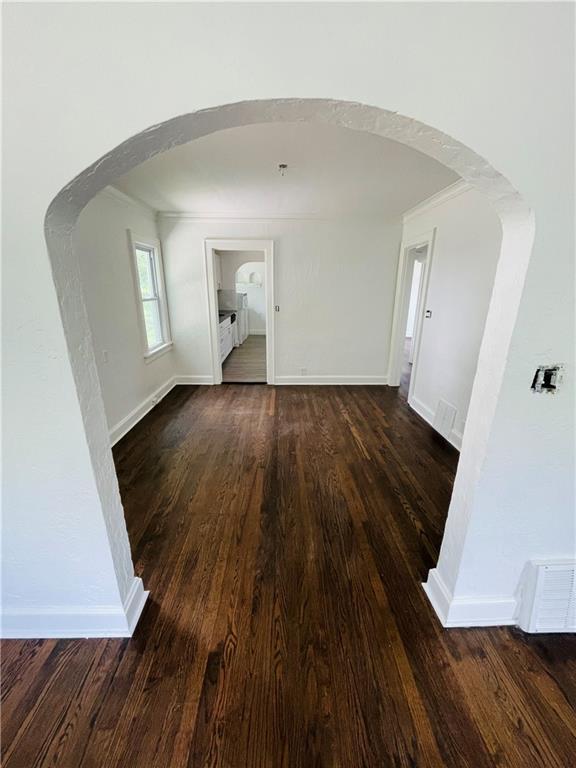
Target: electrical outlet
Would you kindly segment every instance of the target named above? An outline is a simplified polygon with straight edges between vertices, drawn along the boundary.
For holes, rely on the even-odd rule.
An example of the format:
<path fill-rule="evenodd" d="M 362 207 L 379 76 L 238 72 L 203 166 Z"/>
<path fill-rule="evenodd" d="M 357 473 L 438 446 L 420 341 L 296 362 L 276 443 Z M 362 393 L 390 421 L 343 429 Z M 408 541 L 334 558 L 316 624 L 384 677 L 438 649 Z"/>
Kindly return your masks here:
<path fill-rule="evenodd" d="M 102 349 L 102 359 L 103 363 L 108 363 L 108 351 L 104 349 L 103 351 Z"/>
<path fill-rule="evenodd" d="M 532 391 L 538 393 L 549 393 L 553 394 L 557 392 L 562 382 L 564 367 L 562 364 L 552 364 L 538 367 L 534 375 L 531 386 Z"/>

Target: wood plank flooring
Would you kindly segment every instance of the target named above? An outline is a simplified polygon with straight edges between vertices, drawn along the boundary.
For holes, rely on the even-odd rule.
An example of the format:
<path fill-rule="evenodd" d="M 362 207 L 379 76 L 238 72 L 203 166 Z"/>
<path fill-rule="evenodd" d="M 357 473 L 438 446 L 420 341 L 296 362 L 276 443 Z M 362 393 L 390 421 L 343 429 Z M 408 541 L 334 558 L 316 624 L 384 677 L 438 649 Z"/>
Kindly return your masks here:
<path fill-rule="evenodd" d="M 266 383 L 267 378 L 266 371 L 266 337 L 262 335 L 250 335 L 241 346 L 233 349 L 222 365 L 223 383 Z"/>
<path fill-rule="evenodd" d="M 136 567 L 152 595 L 131 640 L 8 641 L 3 644 L 2 731 L 5 768 L 388 768 L 409 767 L 490 768 L 567 768 L 576 764 L 576 639 L 572 636 L 528 636 L 515 629 L 442 630 L 419 584 L 437 559 L 458 454 L 409 409 L 399 391 L 383 387 L 281 387 L 225 385 L 218 387 L 177 387 L 113 449 Z"/>

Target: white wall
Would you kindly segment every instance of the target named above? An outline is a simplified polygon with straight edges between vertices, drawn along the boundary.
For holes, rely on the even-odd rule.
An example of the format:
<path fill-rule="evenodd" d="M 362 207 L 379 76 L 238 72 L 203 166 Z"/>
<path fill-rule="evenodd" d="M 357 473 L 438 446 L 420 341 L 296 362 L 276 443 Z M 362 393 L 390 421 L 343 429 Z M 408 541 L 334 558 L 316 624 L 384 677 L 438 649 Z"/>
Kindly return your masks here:
<path fill-rule="evenodd" d="M 281 309 L 275 316 L 276 377 L 279 383 L 298 377 L 333 377 L 369 383 L 384 381 L 387 371 L 391 324 L 401 225 L 374 221 L 282 220 L 256 221 L 196 220 L 188 218 L 160 217 L 159 227 L 162 243 L 178 374 L 207 375 L 211 372 L 209 349 L 203 251 L 205 238 L 246 238 L 274 240 L 275 302 Z"/>
<path fill-rule="evenodd" d="M 432 424 L 440 399 L 456 408 L 454 427 L 450 439 L 459 447 L 463 432 L 485 323 L 501 245 L 501 226 L 498 218 L 482 194 L 470 190 L 439 203 L 430 208 L 424 206 L 421 212 L 415 211 L 404 224 L 403 237 L 406 242 L 413 241 L 423 234 L 437 227 L 425 308 L 431 311 L 431 317 L 423 320 L 418 357 L 412 372 L 413 382 L 412 400 L 414 408 Z"/>
<path fill-rule="evenodd" d="M 170 380 L 174 374 L 173 352 L 169 350 L 161 356 L 145 360 L 131 262 L 131 255 L 127 230 L 130 229 L 137 238 L 154 242 L 158 237 L 154 212 L 110 191 L 104 191 L 95 197 L 82 212 L 74 235 L 81 268 L 85 299 L 96 355 L 96 360 L 108 425 L 114 438 L 130 425 L 124 423 L 131 413 L 140 409 L 153 394 Z"/>
<path fill-rule="evenodd" d="M 237 281 L 236 286 L 237 290 L 246 294 L 247 298 L 249 334 L 265 334 L 266 330 L 266 303 L 265 268 L 263 262 L 251 261 L 245 263 L 236 274 Z"/>
<path fill-rule="evenodd" d="M 573 85 L 574 9 L 570 3 L 383 4 L 256 5 L 249 10 L 230 4 L 13 4 L 4 6 L 3 172 L 4 338 L 4 607 L 9 611 L 25 606 L 104 606 L 127 594 L 132 576 L 128 541 L 109 486 L 109 498 L 100 497 L 95 479 L 110 456 L 92 457 L 79 405 L 84 393 L 75 387 L 44 236 L 44 214 L 57 192 L 98 158 L 138 132 L 174 116 L 245 99 L 321 96 L 366 103 L 405 114 L 460 140 L 506 176 L 536 211 L 536 239 L 511 348 L 504 362 L 504 381 L 473 498 L 459 498 L 444 551 L 441 575 L 452 597 L 512 597 L 525 561 L 531 557 L 573 556 L 575 547 L 573 468 L 574 300 L 574 89 Z M 528 389 L 537 364 L 566 362 L 566 387 L 556 396 L 535 396 Z M 181 296 L 190 296 L 205 311 L 199 290 L 201 266 L 196 260 L 184 272 Z M 137 38 L 147 57 L 126 56 L 126 42 Z M 91 433 L 106 428 L 95 409 L 90 418 Z M 226 29 L 226 45 L 213 45 Z M 199 324 L 188 336 L 203 335 Z M 465 549 L 454 546 L 465 536 Z M 72 280 L 70 302 L 78 285 Z M 89 355 L 84 364 L 93 375 Z"/>
<path fill-rule="evenodd" d="M 221 259 L 221 266 L 222 286 L 224 289 L 235 290 L 236 282 L 236 273 L 241 266 L 248 262 L 264 262 L 264 253 L 256 251 L 234 251 L 217 251 Z"/>

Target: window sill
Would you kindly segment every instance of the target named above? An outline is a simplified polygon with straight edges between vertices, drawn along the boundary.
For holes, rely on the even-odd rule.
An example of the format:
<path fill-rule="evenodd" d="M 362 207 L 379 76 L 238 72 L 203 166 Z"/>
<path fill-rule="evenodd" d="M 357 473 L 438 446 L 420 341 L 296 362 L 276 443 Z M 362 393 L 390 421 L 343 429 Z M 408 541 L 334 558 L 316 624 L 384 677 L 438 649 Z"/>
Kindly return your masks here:
<path fill-rule="evenodd" d="M 170 351 L 173 346 L 173 342 L 170 341 L 154 349 L 149 352 L 145 353 L 144 358 L 145 363 L 149 363 L 165 354 Z"/>

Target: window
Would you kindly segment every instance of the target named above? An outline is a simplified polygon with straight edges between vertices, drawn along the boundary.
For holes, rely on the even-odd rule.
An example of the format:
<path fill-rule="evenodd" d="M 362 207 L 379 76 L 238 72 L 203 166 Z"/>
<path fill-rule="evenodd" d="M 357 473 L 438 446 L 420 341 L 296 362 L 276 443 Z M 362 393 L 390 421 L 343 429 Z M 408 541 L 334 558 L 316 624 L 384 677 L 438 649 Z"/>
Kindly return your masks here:
<path fill-rule="evenodd" d="M 159 244 L 133 240 L 133 252 L 136 278 L 145 346 L 145 357 L 150 358 L 171 346 L 170 333 L 168 319 L 167 306 Z"/>

